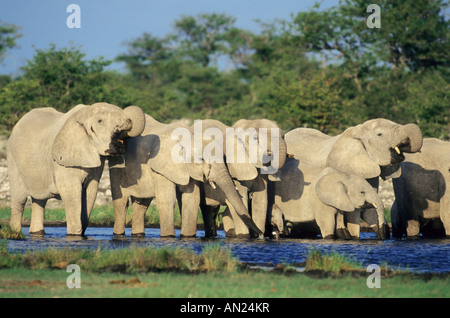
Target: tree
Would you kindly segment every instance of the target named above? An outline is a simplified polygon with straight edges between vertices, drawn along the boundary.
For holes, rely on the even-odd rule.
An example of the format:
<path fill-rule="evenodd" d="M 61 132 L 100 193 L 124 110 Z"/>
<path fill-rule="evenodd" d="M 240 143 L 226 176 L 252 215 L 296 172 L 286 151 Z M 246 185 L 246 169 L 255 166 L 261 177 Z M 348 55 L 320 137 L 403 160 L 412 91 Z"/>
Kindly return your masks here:
<path fill-rule="evenodd" d="M 28 61 L 27 65 L 22 68 L 23 74 L 20 78 L 7 84 L 0 93 L 1 117 L 1 123 L 11 128 L 23 114 L 36 107 L 53 107 L 58 110 L 66 112 L 78 103 L 89 104 L 106 100 L 104 87 L 107 77 L 103 70 L 110 62 L 102 59 L 84 60 L 85 54 L 81 53 L 79 49 L 73 48 L 56 49 L 52 44 L 48 50 L 37 50 L 32 60 Z"/>
<path fill-rule="evenodd" d="M 175 22 L 175 29 L 176 39 L 185 55 L 205 68 L 210 65 L 211 60 L 217 59 L 219 55 L 224 54 L 227 52 L 225 41 L 227 32 L 234 24 L 236 18 L 223 14 L 201 14 L 196 17 L 192 16 L 185 16 Z"/>
<path fill-rule="evenodd" d="M 0 21 L 0 62 L 3 60 L 6 50 L 12 48 L 16 46 L 16 40 L 22 36 L 23 35 L 19 33 L 19 27 L 15 25 L 4 23 Z"/>

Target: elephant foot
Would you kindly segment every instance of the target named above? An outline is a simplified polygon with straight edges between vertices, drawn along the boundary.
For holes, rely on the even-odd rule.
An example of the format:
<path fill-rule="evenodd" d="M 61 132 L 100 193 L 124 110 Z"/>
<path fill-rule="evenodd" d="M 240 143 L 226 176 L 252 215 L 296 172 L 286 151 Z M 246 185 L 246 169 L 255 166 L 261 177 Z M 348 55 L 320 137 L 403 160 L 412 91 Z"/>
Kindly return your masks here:
<path fill-rule="evenodd" d="M 44 229 L 37 231 L 29 232 L 30 235 L 37 236 L 44 236 L 46 234 Z"/>
<path fill-rule="evenodd" d="M 241 239 L 250 239 L 250 234 L 238 234 L 234 237 Z"/>
<path fill-rule="evenodd" d="M 194 238 L 197 236 L 195 234 L 191 235 L 188 235 L 180 234 L 180 238 Z"/>
<path fill-rule="evenodd" d="M 377 239 L 384 240 L 389 239 L 390 237 L 390 229 L 388 225 L 387 224 L 383 224 L 382 226 L 375 230 L 375 231 L 377 235 Z"/>
<path fill-rule="evenodd" d="M 86 240 L 87 238 L 86 236 L 78 234 L 67 234 L 67 240 L 70 241 L 77 241 Z"/>
<path fill-rule="evenodd" d="M 160 235 L 161 238 L 175 238 L 175 235 L 173 234 L 170 234 L 166 235 Z"/>
<path fill-rule="evenodd" d="M 225 232 L 225 236 L 229 238 L 233 238 L 236 237 L 236 234 L 234 229 L 229 229 L 231 230 L 226 230 Z"/>
<path fill-rule="evenodd" d="M 119 233 L 114 233 L 113 231 L 113 235 L 118 238 L 123 237 L 125 236 L 125 232 Z"/>
<path fill-rule="evenodd" d="M 336 238 L 339 239 L 348 240 L 352 239 L 352 237 L 350 233 L 347 228 L 339 228 L 337 229 L 336 230 Z"/>
<path fill-rule="evenodd" d="M 335 239 L 335 235 L 331 234 L 329 235 L 327 235 L 323 237 L 323 239 L 330 240 L 331 240 Z"/>
<path fill-rule="evenodd" d="M 132 237 L 137 238 L 141 238 L 145 237 L 145 232 L 141 232 L 139 233 L 131 233 Z"/>

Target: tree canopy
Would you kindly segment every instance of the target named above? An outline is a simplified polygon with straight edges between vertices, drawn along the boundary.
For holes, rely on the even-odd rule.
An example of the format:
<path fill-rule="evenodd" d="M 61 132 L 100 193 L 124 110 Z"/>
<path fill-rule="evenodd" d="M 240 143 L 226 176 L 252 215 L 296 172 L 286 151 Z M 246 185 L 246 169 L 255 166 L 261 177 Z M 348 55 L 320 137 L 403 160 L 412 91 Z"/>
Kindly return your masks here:
<path fill-rule="evenodd" d="M 53 45 L 46 50 L 37 50 L 32 60 L 22 68 L 23 74 L 15 79 L 0 77 L 0 124 L 9 130 L 25 112 L 35 107 L 51 106 L 64 112 L 79 103 L 106 101 L 123 107 L 133 104 L 141 106 L 146 112 L 159 120 L 167 122 L 183 118 L 192 119 L 215 118 L 231 125 L 240 118 L 268 118 L 274 120 L 286 131 L 298 127 L 311 127 L 332 134 L 371 118 L 382 117 L 401 123 L 416 122 L 426 136 L 450 139 L 449 74 L 449 23 L 444 14 L 447 4 L 442 0 L 428 1 L 424 0 L 410 1 L 391 0 L 375 1 L 380 6 L 381 28 L 370 28 L 367 24 L 367 2 L 362 0 L 347 0 L 334 7 L 324 10 L 317 4 L 310 11 L 293 13 L 290 20 L 261 24 L 259 33 L 235 27 L 235 17 L 217 13 L 182 16 L 174 22 L 172 32 L 164 37 L 157 37 L 149 33 L 127 41 L 127 51 L 119 55 L 116 60 L 126 64 L 127 73 L 109 72 L 104 68 L 112 62 L 101 59 L 87 60 L 79 48 L 57 48 Z M 14 46 L 18 27 L 10 26 L 6 30 L 0 26 L 0 58 L 6 49 Z"/>

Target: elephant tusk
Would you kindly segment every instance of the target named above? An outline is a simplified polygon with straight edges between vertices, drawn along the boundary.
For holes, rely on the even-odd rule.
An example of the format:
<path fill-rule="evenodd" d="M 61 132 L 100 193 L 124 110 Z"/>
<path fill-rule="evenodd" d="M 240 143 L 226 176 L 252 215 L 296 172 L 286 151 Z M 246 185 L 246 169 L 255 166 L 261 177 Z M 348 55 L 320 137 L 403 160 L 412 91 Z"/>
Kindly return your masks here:
<path fill-rule="evenodd" d="M 216 189 L 216 186 L 214 182 L 210 179 L 208 179 L 208 181 L 210 185 L 213 189 Z"/>
<path fill-rule="evenodd" d="M 294 158 L 294 154 L 287 154 L 287 158 Z"/>
<path fill-rule="evenodd" d="M 397 153 L 398 154 L 399 154 L 400 156 L 401 152 L 397 146 L 394 148 Z"/>
<path fill-rule="evenodd" d="M 378 209 L 377 205 L 375 203 L 371 203 L 369 204 L 374 205 L 372 206 L 376 209 Z"/>
<path fill-rule="evenodd" d="M 122 144 L 124 144 L 124 140 L 120 139 L 115 140 Z"/>

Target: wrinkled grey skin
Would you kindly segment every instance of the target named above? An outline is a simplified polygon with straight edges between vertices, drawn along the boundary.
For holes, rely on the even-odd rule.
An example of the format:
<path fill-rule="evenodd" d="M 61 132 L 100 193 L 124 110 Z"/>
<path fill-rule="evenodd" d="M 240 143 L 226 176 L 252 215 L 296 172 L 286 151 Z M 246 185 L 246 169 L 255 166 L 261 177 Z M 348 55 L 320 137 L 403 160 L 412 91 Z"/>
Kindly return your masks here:
<path fill-rule="evenodd" d="M 431 237 L 450 236 L 450 142 L 448 142 L 433 138 L 425 138 L 423 142 L 423 146 L 420 153 L 406 155 L 405 161 L 401 163 L 402 174 L 399 178 L 393 179 L 394 192 L 396 198 L 391 209 L 391 214 L 393 237 L 400 237 L 404 236 L 413 237 L 421 235 Z"/>
<path fill-rule="evenodd" d="M 232 128 L 216 120 L 208 119 L 202 121 L 202 128 L 204 132 L 210 129 L 216 129 L 221 132 L 224 139 L 221 144 L 221 148 L 224 156 L 223 160 L 229 172 L 229 178 L 221 182 L 226 188 L 210 177 L 206 178 L 201 184 L 201 201 L 200 205 L 203 216 L 206 237 L 214 237 L 216 234 L 216 226 L 215 222 L 218 210 L 221 205 L 226 205 L 230 215 L 233 215 L 235 219 L 242 228 L 242 234 L 238 237 L 250 237 L 250 230 L 256 237 L 262 237 L 264 229 L 259 228 L 255 223 L 248 212 L 248 198 L 247 194 L 248 188 L 243 187 L 240 183 L 230 178 L 238 176 L 242 180 L 252 180 L 258 177 L 258 171 L 254 163 L 250 163 L 248 159 L 248 153 L 245 147 L 245 141 L 238 136 L 234 135 L 232 139 L 227 138 L 227 128 Z M 238 152 L 236 147 L 233 154 L 227 153 L 227 142 L 235 146 L 239 143 L 242 147 L 244 156 L 240 158 L 243 162 L 238 161 Z M 237 196 L 236 198 L 231 197 L 224 189 L 232 188 Z M 208 182 L 209 179 L 214 182 Z"/>
<path fill-rule="evenodd" d="M 244 141 L 245 147 L 249 153 L 255 151 L 263 155 L 262 160 L 259 156 L 254 163 L 250 162 L 241 164 L 240 166 L 248 165 L 247 171 L 249 170 L 253 171 L 252 179 L 248 180 L 239 169 L 233 168 L 237 165 L 232 166 L 230 170 L 231 175 L 235 181 L 236 186 L 247 207 L 251 204 L 251 215 L 253 220 L 260 230 L 264 233 L 265 229 L 268 201 L 268 195 L 267 190 L 268 180 L 275 181 L 279 181 L 279 171 L 284 165 L 286 157 L 286 144 L 283 138 L 284 134 L 275 122 L 265 119 L 249 120 L 241 119 L 232 126 L 235 131 L 241 129 L 249 134 Z M 235 213 L 233 209 L 227 208 L 222 215 L 224 228 L 227 237 L 241 237 L 245 238 L 252 235 L 248 228 Z M 272 129 L 276 129 L 279 134 L 275 145 L 278 149 L 272 149 L 271 141 L 272 135 Z M 274 169 L 270 173 L 264 172 L 263 169 L 269 166 Z M 208 230 L 207 235 L 215 235 L 215 229 L 210 232 Z M 250 144 L 250 138 L 254 140 L 256 147 Z M 209 193 L 211 189 L 207 186 L 206 192 Z M 213 210 L 218 211 L 217 205 Z M 202 206 L 202 210 L 209 209 Z M 275 161 L 273 156 L 278 156 Z M 212 226 L 216 222 L 211 222 Z M 267 136 L 265 130 L 260 129 L 266 129 Z"/>
<path fill-rule="evenodd" d="M 379 176 L 385 179 L 398 177 L 401 173 L 400 164 L 404 159 L 404 154 L 418 152 L 422 145 L 422 135 L 419 127 L 413 124 L 401 125 L 388 120 L 379 118 L 370 120 L 346 130 L 341 134 L 333 137 L 326 135 L 315 129 L 303 128 L 294 129 L 286 134 L 285 138 L 289 154 L 293 154 L 296 158 L 318 167 L 333 167 L 346 173 L 363 177 L 378 190 Z M 380 229 L 377 223 L 377 212 L 370 208 L 362 211 L 361 216 L 372 228 L 376 232 L 380 230 L 384 232 L 381 237 L 389 237 L 389 231 L 387 227 L 387 222 L 383 222 L 384 226 Z M 343 237 L 348 236 L 344 232 Z"/>
<path fill-rule="evenodd" d="M 98 185 L 103 169 L 105 157 L 121 155 L 126 151 L 126 140 L 130 137 L 139 135 L 144 128 L 144 115 L 140 107 L 132 106 L 125 109 L 106 103 L 98 103 L 91 106 L 79 105 L 66 113 L 61 113 L 52 108 L 41 108 L 30 111 L 15 125 L 7 144 L 8 173 L 11 187 L 11 227 L 16 230 L 21 230 L 21 222 L 24 206 L 29 195 L 32 200 L 32 214 L 30 228 L 31 234 L 44 234 L 44 210 L 47 200 L 51 198 L 62 199 L 65 205 L 68 235 L 84 235 L 97 193 Z"/>
<path fill-rule="evenodd" d="M 175 236 L 173 218 L 174 206 L 178 200 L 182 217 L 182 224 L 181 235 L 187 237 L 196 235 L 198 211 L 200 203 L 200 186 L 203 182 L 215 184 L 217 191 L 222 193 L 224 197 L 238 212 L 248 225 L 257 229 L 236 190 L 227 168 L 224 162 L 213 162 L 207 158 L 195 162 L 194 158 L 196 145 L 190 140 L 191 145 L 190 162 L 174 162 L 172 155 L 172 151 L 177 148 L 187 156 L 186 150 L 183 146 L 183 140 L 177 139 L 173 140 L 172 135 L 175 129 L 180 128 L 187 129 L 193 137 L 194 128 L 179 124 L 161 124 L 146 114 L 146 128 L 142 135 L 129 140 L 129 151 L 124 155 L 125 165 L 121 168 L 111 168 L 111 184 L 115 215 L 114 233 L 119 236 L 124 234 L 127 201 L 130 196 L 133 203 L 133 212 L 132 235 L 144 235 L 144 219 L 145 213 L 152 199 L 156 197 L 156 205 L 159 213 L 161 237 Z M 215 141 L 204 139 L 199 146 L 203 149 Z M 203 129 L 209 128 L 204 120 Z"/>
<path fill-rule="evenodd" d="M 288 232 L 288 236 L 296 237 L 313 236 L 321 234 L 322 238 L 335 239 L 336 218 L 342 217 L 342 213 L 347 216 L 347 226 L 351 239 L 359 239 L 360 229 L 360 208 L 367 206 L 375 206 L 379 215 L 384 216 L 384 206 L 375 189 L 362 177 L 344 173 L 332 167 L 320 168 L 304 163 L 300 163 L 297 159 L 288 159 L 282 170 L 283 177 L 281 181 L 273 184 L 275 197 L 271 215 L 272 223 L 280 224 L 280 211 L 287 228 L 277 225 L 278 230 Z M 311 228 L 305 232 L 306 227 Z"/>

